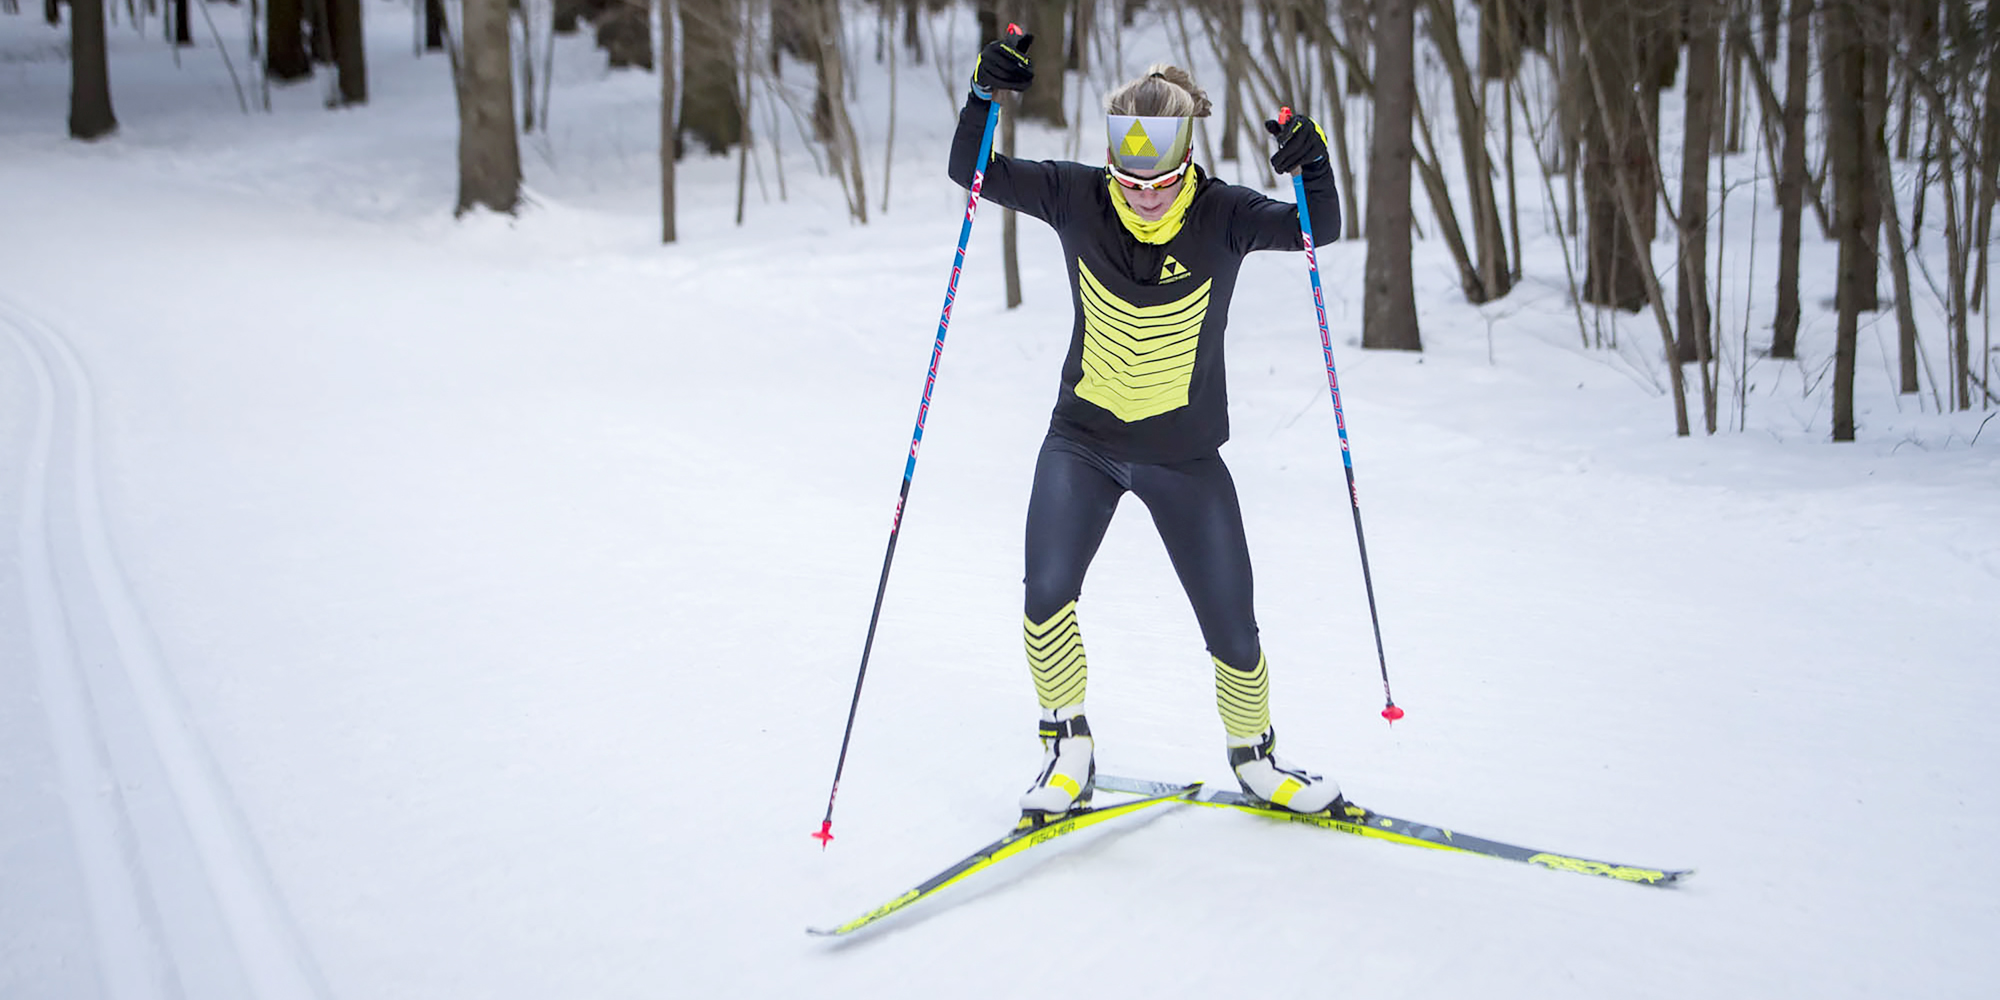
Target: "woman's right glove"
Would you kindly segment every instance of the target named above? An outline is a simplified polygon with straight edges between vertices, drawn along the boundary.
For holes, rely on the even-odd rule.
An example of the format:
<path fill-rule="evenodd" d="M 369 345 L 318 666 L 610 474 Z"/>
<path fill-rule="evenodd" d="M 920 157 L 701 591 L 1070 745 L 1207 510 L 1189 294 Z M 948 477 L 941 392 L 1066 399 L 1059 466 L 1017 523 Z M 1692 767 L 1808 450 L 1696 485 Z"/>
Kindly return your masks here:
<path fill-rule="evenodd" d="M 1000 90 L 1023 91 L 1031 84 L 1034 73 L 1033 61 L 1026 55 L 1034 36 L 1010 32 L 1005 38 L 989 43 L 984 47 L 976 61 L 972 79 L 972 91 L 983 100 L 991 100 L 994 92 Z"/>

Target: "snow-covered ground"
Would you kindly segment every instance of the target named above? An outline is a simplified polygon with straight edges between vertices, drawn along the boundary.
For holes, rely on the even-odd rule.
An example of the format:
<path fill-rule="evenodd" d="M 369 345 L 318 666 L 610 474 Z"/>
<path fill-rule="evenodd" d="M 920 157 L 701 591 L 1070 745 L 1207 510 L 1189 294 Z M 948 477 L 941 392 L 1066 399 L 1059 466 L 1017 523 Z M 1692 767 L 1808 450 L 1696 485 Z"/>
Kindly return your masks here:
<path fill-rule="evenodd" d="M 407 8 L 369 4 L 373 104 L 329 113 L 318 82 L 277 92 L 272 114 L 244 115 L 212 42 L 182 53 L 114 27 L 115 138 L 88 146 L 66 140 L 64 39 L 29 13 L 0 18 L 0 709 L 0 996 L 454 998 L 729 996 L 1107 996 L 1974 997 L 1993 991 L 2000 831 L 2000 426 L 1891 393 L 1889 315 L 1863 329 L 1856 444 L 1828 443 L 1832 246 L 1809 243 L 1802 362 L 1753 361 L 1747 432 L 1676 440 L 1648 318 L 1625 319 L 1621 351 L 1579 349 L 1556 245 L 1529 219 L 1526 284 L 1484 311 L 1464 303 L 1441 245 L 1418 243 L 1422 355 L 1359 351 L 1359 243 L 1321 253 L 1390 672 L 1408 719 L 1388 729 L 1302 258 L 1265 254 L 1245 267 L 1229 339 L 1235 438 L 1225 449 L 1243 495 L 1284 748 L 1375 808 L 1488 836 L 1701 875 L 1666 891 L 1364 841 L 1202 809 L 1159 810 L 1044 847 L 840 945 L 800 933 L 876 905 L 1002 831 L 1039 752 L 1019 637 L 1020 519 L 1069 327 L 1059 254 L 1046 229 L 1022 225 L 1023 308 L 1002 308 L 997 211 L 979 217 L 827 852 L 807 836 L 820 822 L 963 201 L 941 169 L 954 109 L 930 64 L 903 64 L 890 211 L 879 212 L 886 77 L 864 76 L 872 224 L 858 228 L 792 136 L 781 203 L 767 148 L 738 229 L 733 159 L 683 162 L 680 243 L 657 245 L 655 80 L 607 73 L 584 42 L 560 46 L 552 130 L 523 146 L 533 205 L 519 218 L 452 218 L 456 131 L 444 59 L 411 57 Z M 1107 772 L 1226 780 L 1206 653 L 1146 517 L 1128 504 L 1086 586 L 1092 719 Z M 1738 187 L 1722 253 L 1732 337 L 1767 338 L 1775 217 Z M 1060 155 L 1064 135 L 1024 128 L 1025 154 Z M 1160 34 L 1148 13 L 1124 55 L 1136 67 Z M 1934 369 L 1944 372 L 1936 310 L 1919 304 Z M 962 12 L 950 80 L 971 55 Z M 242 68 L 240 13 L 221 26 Z"/>

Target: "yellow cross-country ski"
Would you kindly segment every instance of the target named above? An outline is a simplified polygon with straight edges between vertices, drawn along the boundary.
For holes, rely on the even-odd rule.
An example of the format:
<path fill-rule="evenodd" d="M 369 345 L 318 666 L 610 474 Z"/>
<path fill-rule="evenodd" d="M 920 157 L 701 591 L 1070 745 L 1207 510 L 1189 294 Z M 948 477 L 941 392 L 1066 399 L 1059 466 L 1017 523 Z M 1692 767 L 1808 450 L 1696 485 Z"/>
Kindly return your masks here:
<path fill-rule="evenodd" d="M 1200 783 L 1179 786 L 1160 786 L 1147 792 L 1148 797 L 1113 805 L 1082 809 L 1039 822 L 1024 818 L 1016 829 L 894 899 L 842 924 L 829 928 L 808 928 L 809 933 L 821 936 L 841 936 L 870 925 L 975 873 L 1041 844 L 1092 825 L 1153 806 L 1185 800 L 1200 788 Z"/>
<path fill-rule="evenodd" d="M 1641 884 L 1668 886 L 1694 875 L 1693 869 L 1660 869 L 1603 862 L 1484 839 L 1442 828 L 1386 816 L 1338 799 L 1327 813 L 1302 814 L 1267 805 L 1242 794 L 1217 788 L 1193 793 L 1180 792 L 1195 804 L 1236 809 L 1265 817 L 1336 830 L 1355 835 L 1438 850 L 1482 855 Z M 1183 787 L 1162 782 L 1098 775 L 1094 781 L 1097 790 L 1149 795 Z"/>

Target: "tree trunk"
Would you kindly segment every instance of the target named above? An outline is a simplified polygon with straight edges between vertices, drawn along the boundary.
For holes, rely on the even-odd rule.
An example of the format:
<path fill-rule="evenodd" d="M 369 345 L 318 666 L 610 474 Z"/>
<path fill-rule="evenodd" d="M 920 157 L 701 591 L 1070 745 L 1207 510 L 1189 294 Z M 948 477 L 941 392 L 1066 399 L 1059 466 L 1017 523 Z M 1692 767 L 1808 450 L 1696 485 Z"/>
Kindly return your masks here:
<path fill-rule="evenodd" d="M 647 0 L 614 0 L 597 19 L 595 37 L 597 45 L 606 51 L 610 69 L 637 68 L 651 71 L 655 68 L 650 10 Z"/>
<path fill-rule="evenodd" d="M 51 26 L 59 26 L 62 22 L 60 0 L 45 0 L 44 7 L 44 14 L 46 23 Z"/>
<path fill-rule="evenodd" d="M 830 58 L 824 47 L 824 41 L 838 35 L 823 35 L 817 30 L 822 9 L 832 4 L 837 11 L 838 0 L 801 0 L 801 10 L 808 19 L 809 38 L 804 44 L 811 57 L 815 73 L 815 92 L 812 113 L 813 134 L 815 139 L 824 143 L 834 158 L 833 173 L 840 176 L 839 130 L 836 124 L 834 102 L 839 96 L 830 84 L 829 73 L 833 68 L 831 61 L 838 58 L 837 50 Z"/>
<path fill-rule="evenodd" d="M 330 0 L 302 0 L 306 18 L 308 48 L 313 64 L 331 65 L 335 62 L 334 33 L 331 21 Z"/>
<path fill-rule="evenodd" d="M 1354 240 L 1361 238 L 1362 212 L 1358 210 L 1355 200 L 1359 194 L 1350 150 L 1348 121 L 1341 85 L 1341 75 L 1336 64 L 1332 23 L 1320 27 L 1321 37 L 1320 52 L 1321 76 L 1329 95 L 1327 127 L 1335 155 L 1343 207 L 1342 215 L 1345 239 Z"/>
<path fill-rule="evenodd" d="M 816 16 L 812 7 L 819 0 L 770 0 L 772 41 L 771 48 L 771 67 L 776 76 L 781 66 L 780 56 L 785 53 L 807 63 L 818 63 L 816 35 L 812 29 Z"/>
<path fill-rule="evenodd" d="M 1806 182 L 1806 114 L 1808 98 L 1811 25 L 1815 0 L 1790 0 L 1790 17 L 1785 27 L 1787 88 L 1784 112 L 1782 160 L 1777 185 L 1781 219 L 1777 298 L 1770 355 L 1775 358 L 1794 359 L 1801 314 L 1799 283 L 1803 198 Z"/>
<path fill-rule="evenodd" d="M 1639 101 L 1617 100 L 1599 113 L 1593 87 L 1586 81 L 1578 93 L 1586 109 L 1584 185 L 1588 233 L 1585 301 L 1634 312 L 1648 303 L 1647 278 L 1653 264 L 1638 251 L 1652 239 L 1644 220 L 1649 218 L 1657 193 L 1651 168 L 1650 130 L 1639 112 Z M 1657 94 L 1636 50 L 1637 30 L 1626 0 L 1616 0 L 1577 10 L 1597 72 L 1603 75 L 1605 90 L 1613 95 Z M 1620 207 L 1619 184 L 1629 184 L 1638 218 L 1629 219 Z M 1584 74 L 1588 70 L 1580 64 L 1574 71 Z"/>
<path fill-rule="evenodd" d="M 1857 288 L 1857 306 L 1864 312 L 1880 311 L 1878 287 L 1882 209 L 1874 176 L 1878 168 L 1872 149 L 1885 135 L 1888 104 L 1888 69 L 1892 56 L 1893 37 L 1890 24 L 1888 0 L 1852 0 L 1857 6 L 1857 28 L 1863 43 L 1863 109 L 1860 163 L 1862 188 L 1859 193 L 1862 215 L 1860 224 L 1866 252 L 1860 265 L 1865 271 L 1865 278 Z"/>
<path fill-rule="evenodd" d="M 444 49 L 446 15 L 442 0 L 424 0 L 425 7 L 424 22 L 424 48 L 428 51 L 440 51 Z M 576 28 L 573 13 L 569 30 L 573 32 Z M 557 10 L 559 26 L 562 7 L 559 3 Z"/>
<path fill-rule="evenodd" d="M 1705 0 L 1695 0 L 1696 9 L 1690 11 L 1683 159 L 1680 196 L 1680 266 L 1676 308 L 1677 358 L 1680 363 L 1702 361 L 1706 378 L 1706 359 L 1713 354 L 1709 334 L 1711 323 L 1707 295 L 1706 255 L 1708 202 L 1707 197 L 1708 165 L 1719 77 L 1717 23 L 1710 17 Z"/>
<path fill-rule="evenodd" d="M 300 0 L 267 0 L 266 53 L 266 73 L 271 79 L 283 81 L 300 79 L 312 75 L 312 64 L 306 48 L 302 26 L 303 10 Z"/>
<path fill-rule="evenodd" d="M 1526 41 L 1525 5 L 1528 0 L 1477 0 L 1479 15 L 1479 75 L 1482 80 L 1512 80 L 1518 70 L 1522 48 Z"/>
<path fill-rule="evenodd" d="M 1451 90 L 1470 204 L 1477 286 L 1465 289 L 1469 301 L 1477 303 L 1495 300 L 1507 294 L 1511 281 L 1504 231 L 1494 191 L 1492 163 L 1486 144 L 1486 123 L 1482 105 L 1475 91 L 1480 88 L 1459 44 L 1454 4 L 1449 0 L 1428 0 L 1426 5 L 1433 42 L 1452 83 Z"/>
<path fill-rule="evenodd" d="M 1918 374 L 1917 333 L 1905 247 L 1890 169 L 1888 148 L 1883 144 L 1868 151 L 1875 162 L 1874 178 L 1883 212 L 1883 236 L 1888 245 L 1898 327 L 1899 392 L 1905 394 L 1918 393 L 1919 387 Z M 1917 197 L 1923 197 L 1920 188 Z"/>
<path fill-rule="evenodd" d="M 1366 228 L 1368 243 L 1364 274 L 1363 347 L 1421 351 L 1422 345 L 1414 300 L 1411 255 L 1411 173 L 1414 151 L 1410 126 L 1414 116 L 1415 100 L 1413 5 L 1397 0 L 1378 0 L 1374 42 L 1376 51 L 1373 103 L 1375 128 L 1370 152 Z"/>
<path fill-rule="evenodd" d="M 742 141 L 743 118 L 736 86 L 738 71 L 735 52 L 741 7 L 740 0 L 680 0 L 681 29 L 684 34 L 683 90 L 680 95 L 679 129 L 683 144 L 695 139 L 710 154 L 724 153 Z"/>
<path fill-rule="evenodd" d="M 458 214 L 480 207 L 512 215 L 519 206 L 521 175 L 512 86 L 508 0 L 465 0 L 463 11 L 463 61 L 459 71 L 458 90 L 460 118 Z"/>
<path fill-rule="evenodd" d="M 1686 388 L 1681 366 L 1671 362 L 1676 353 L 1671 323 L 1665 303 L 1665 296 L 1651 267 L 1640 269 L 1646 302 L 1651 308 L 1662 339 L 1662 357 L 1666 360 L 1675 414 L 1677 436 L 1690 434 L 1686 411 Z M 1583 62 L 1597 114 L 1596 126 L 1610 134 L 1619 130 L 1611 109 L 1621 102 L 1606 82 L 1607 77 L 1622 79 L 1623 74 L 1614 75 L 1605 72 L 1605 61 L 1618 57 L 1616 52 L 1608 55 L 1596 50 L 1593 32 L 1601 29 L 1589 27 L 1580 7 L 1571 10 L 1586 38 Z M 1643 259 L 1651 256 L 1639 220 L 1640 213 L 1639 198 L 1633 178 L 1626 172 L 1614 170 L 1612 187 L 1621 217 L 1627 222 L 1623 231 L 1637 256 Z M 1648 185 L 1648 198 L 1657 193 Z M 1648 77 L 1641 75 L 1641 87 Z"/>
<path fill-rule="evenodd" d="M 1077 0 L 1072 5 L 1070 17 L 1070 27 L 1064 68 L 1073 71 L 1085 71 L 1088 66 L 1088 48 L 1094 13 L 1094 0 Z"/>
<path fill-rule="evenodd" d="M 1062 70 L 1068 0 L 1019 0 L 1014 9 L 1023 16 L 1019 22 L 1026 33 L 1033 34 L 1036 39 L 1030 54 L 1040 54 L 1035 84 L 1021 94 L 1017 103 L 1023 119 L 1042 122 L 1057 127 L 1067 127 L 1067 118 L 1064 105 L 1065 75 Z"/>
<path fill-rule="evenodd" d="M 841 180 L 853 221 L 864 225 L 868 222 L 863 154 L 847 99 L 846 68 L 842 46 L 841 8 L 838 0 L 821 0 L 817 7 L 819 48 L 821 55 L 819 66 L 820 88 L 828 103 L 830 130 L 827 144 L 834 173 Z"/>
<path fill-rule="evenodd" d="M 1936 4 L 1933 0 L 1901 0 L 1904 14 L 1903 25 L 1909 39 L 1909 63 L 1919 67 L 1929 65 L 1936 54 L 1938 44 Z M 1909 158 L 1915 120 L 1923 113 L 1924 104 L 1915 100 L 1917 86 L 1912 82 L 1905 82 L 1895 153 L 1898 158 Z M 1901 73 L 1907 81 L 1912 71 L 1909 66 L 1904 66 Z"/>
<path fill-rule="evenodd" d="M 920 30 L 921 0 L 902 0 L 902 42 L 909 51 L 912 64 L 922 65 L 925 58 L 922 34 Z"/>
<path fill-rule="evenodd" d="M 1983 303 L 1987 295 L 1989 250 L 1996 200 L 2000 200 L 2000 37 L 1989 36 L 1984 111 L 1980 134 L 1980 185 L 1970 239 L 1977 248 L 1970 302 L 1970 308 L 1984 312 L 1989 308 Z"/>
<path fill-rule="evenodd" d="M 554 0 L 553 13 L 553 29 L 556 34 L 574 34 L 580 30 L 581 22 L 588 17 L 589 0 Z M 425 0 L 428 9 L 434 5 L 439 12 L 439 19 L 442 20 L 442 7 L 441 0 Z M 427 16 L 427 33 L 430 20 Z"/>
<path fill-rule="evenodd" d="M 367 103 L 368 94 L 361 0 L 330 0 L 337 68 L 339 101 L 342 105 L 359 105 Z"/>
<path fill-rule="evenodd" d="M 173 0 L 173 41 L 176 46 L 184 47 L 193 45 L 191 31 L 190 10 L 193 0 Z"/>
<path fill-rule="evenodd" d="M 1221 161 L 1235 162 L 1239 160 L 1239 134 L 1244 120 L 1240 94 L 1245 74 L 1245 48 L 1240 37 L 1243 15 L 1242 0 L 1219 0 L 1216 6 L 1218 19 L 1224 24 L 1225 36 L 1223 129 L 1220 139 L 1218 156 Z"/>
<path fill-rule="evenodd" d="M 81 140 L 93 140 L 113 132 L 117 126 L 112 106 L 108 72 L 105 18 L 103 0 L 70 0 L 72 86 L 68 124 L 70 137 Z"/>
<path fill-rule="evenodd" d="M 660 163 L 662 228 L 662 241 L 666 245 L 677 241 L 677 224 L 676 163 L 679 157 L 681 127 L 675 119 L 678 102 L 676 91 L 675 23 L 677 18 L 669 0 L 660 0 L 661 44 Z M 686 7 L 681 6 L 680 19 L 684 27 L 689 20 Z M 690 43 L 686 50 L 692 54 L 697 49 Z"/>
<path fill-rule="evenodd" d="M 1826 7 L 1823 82 L 1829 167 L 1834 176 L 1836 236 L 1839 242 L 1839 265 L 1836 301 L 1838 313 L 1832 408 L 1833 440 L 1843 442 L 1855 440 L 1853 390 L 1862 282 L 1873 276 L 1863 261 L 1868 252 L 1862 229 L 1864 214 L 1862 194 L 1870 172 L 1863 161 L 1866 92 L 1864 44 L 1852 5 L 1836 2 Z"/>

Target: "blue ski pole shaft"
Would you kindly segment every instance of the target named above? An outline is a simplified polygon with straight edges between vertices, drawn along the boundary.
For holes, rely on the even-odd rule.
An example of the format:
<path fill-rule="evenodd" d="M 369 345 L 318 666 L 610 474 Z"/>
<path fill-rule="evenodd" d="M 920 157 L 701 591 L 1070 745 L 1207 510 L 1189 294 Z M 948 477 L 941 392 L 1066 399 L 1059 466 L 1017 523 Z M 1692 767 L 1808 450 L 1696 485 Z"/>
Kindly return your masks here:
<path fill-rule="evenodd" d="M 1348 435 L 1345 425 L 1320 275 L 1317 265 L 1314 239 L 1302 173 L 1293 175 L 1296 202 L 1304 248 L 1307 258 L 1327 377 L 1333 406 L 1366 592 L 1385 695 L 1385 708 L 1381 714 L 1392 723 L 1403 716 L 1403 710 L 1394 704 L 1390 686 L 1376 600 L 1374 595 Z M 1282 123 L 1289 121 L 1292 112 L 1286 108 L 1281 110 L 1278 120 Z"/>
<path fill-rule="evenodd" d="M 863 684 L 878 625 L 905 507 L 908 499 L 960 277 L 990 155 L 1000 109 L 996 100 L 990 105 L 947 288 L 912 437 L 868 627 L 827 808 L 820 830 L 813 834 L 825 848 L 832 838 L 831 827 L 834 805 L 853 731 Z M 1018 29 L 1010 25 L 1009 32 L 1018 33 Z"/>

